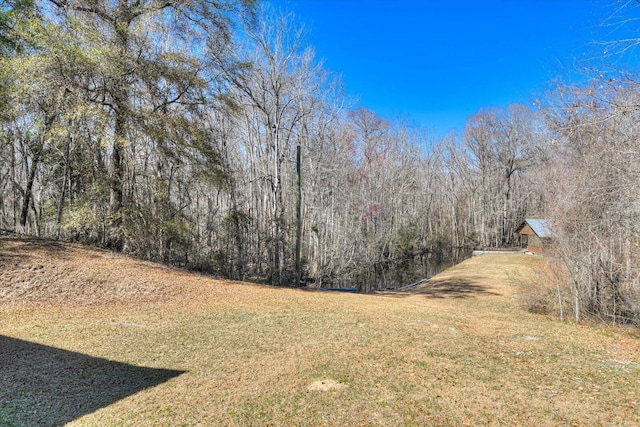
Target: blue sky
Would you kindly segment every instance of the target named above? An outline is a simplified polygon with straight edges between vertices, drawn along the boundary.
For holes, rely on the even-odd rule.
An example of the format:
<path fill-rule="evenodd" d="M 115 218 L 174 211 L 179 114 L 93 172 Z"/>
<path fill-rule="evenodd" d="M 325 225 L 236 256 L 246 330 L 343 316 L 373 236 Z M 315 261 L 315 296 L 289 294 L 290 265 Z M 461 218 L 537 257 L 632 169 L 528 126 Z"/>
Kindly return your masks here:
<path fill-rule="evenodd" d="M 613 36 L 600 25 L 615 10 L 616 0 L 330 0 L 270 0 L 276 7 L 293 12 L 308 31 L 308 40 L 327 69 L 341 76 L 347 93 L 356 98 L 359 106 L 369 108 L 385 117 L 410 117 L 419 124 L 441 135 L 452 128 L 462 130 L 466 118 L 481 109 L 494 106 L 503 107 L 514 102 L 531 104 L 533 99 L 543 97 L 555 80 L 574 81 L 586 78 L 583 69 L 588 59 L 602 50 L 595 42 Z"/>

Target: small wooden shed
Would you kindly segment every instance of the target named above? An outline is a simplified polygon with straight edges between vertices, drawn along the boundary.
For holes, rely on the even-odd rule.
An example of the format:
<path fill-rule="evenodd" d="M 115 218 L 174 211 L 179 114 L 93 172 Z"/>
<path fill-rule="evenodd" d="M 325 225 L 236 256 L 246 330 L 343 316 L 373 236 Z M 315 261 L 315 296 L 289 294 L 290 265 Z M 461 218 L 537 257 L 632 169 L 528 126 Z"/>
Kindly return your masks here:
<path fill-rule="evenodd" d="M 521 236 L 522 247 L 532 252 L 539 253 L 544 253 L 549 252 L 554 235 L 550 225 L 549 221 L 542 219 L 526 219 L 516 231 Z"/>

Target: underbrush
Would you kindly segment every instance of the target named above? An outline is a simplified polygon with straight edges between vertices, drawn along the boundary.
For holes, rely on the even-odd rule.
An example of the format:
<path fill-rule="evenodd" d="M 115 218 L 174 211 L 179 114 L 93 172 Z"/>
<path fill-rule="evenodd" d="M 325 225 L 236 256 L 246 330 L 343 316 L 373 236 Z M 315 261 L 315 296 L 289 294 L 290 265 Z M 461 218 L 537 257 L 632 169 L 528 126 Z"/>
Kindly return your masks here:
<path fill-rule="evenodd" d="M 599 295 L 589 295 L 582 291 L 579 278 L 572 277 L 571 273 L 562 260 L 555 258 L 546 258 L 546 262 L 531 271 L 530 275 L 522 275 L 511 279 L 517 284 L 519 291 L 518 296 L 521 307 L 531 313 L 556 316 L 561 320 L 570 319 L 577 321 L 586 320 L 604 324 L 626 326 L 631 325 L 636 327 L 640 326 L 640 294 L 635 298 L 627 296 L 633 293 L 627 292 L 625 298 L 613 295 L 605 290 Z M 611 306 L 612 310 L 602 310 L 602 306 Z M 596 304 L 600 300 L 604 301 L 608 304 Z"/>
<path fill-rule="evenodd" d="M 568 299 L 569 295 L 567 287 L 567 271 L 559 260 L 551 258 L 542 258 L 540 263 L 537 263 L 535 268 L 531 269 L 530 273 L 526 275 L 522 274 L 518 277 L 512 277 L 513 282 L 517 284 L 519 290 L 518 297 L 520 304 L 526 311 L 537 314 L 558 316 L 563 321 L 569 309 Z"/>

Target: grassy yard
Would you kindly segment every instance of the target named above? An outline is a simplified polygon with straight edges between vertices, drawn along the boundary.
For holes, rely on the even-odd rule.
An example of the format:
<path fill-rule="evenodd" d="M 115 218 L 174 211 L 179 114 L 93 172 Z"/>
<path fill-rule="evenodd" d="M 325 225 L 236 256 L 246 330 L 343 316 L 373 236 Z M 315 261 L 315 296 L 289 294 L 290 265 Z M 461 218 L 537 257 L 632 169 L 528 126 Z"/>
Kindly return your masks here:
<path fill-rule="evenodd" d="M 486 255 L 468 260 L 408 292 L 367 295 L 283 289 L 217 280 L 78 246 L 43 241 L 2 238 L 0 242 L 0 425 L 133 425 L 568 425 L 640 425 L 640 343 L 636 331 L 589 325 L 578 325 L 526 312 L 519 306 L 518 288 L 534 272 L 547 268 L 544 258 L 524 255 Z"/>

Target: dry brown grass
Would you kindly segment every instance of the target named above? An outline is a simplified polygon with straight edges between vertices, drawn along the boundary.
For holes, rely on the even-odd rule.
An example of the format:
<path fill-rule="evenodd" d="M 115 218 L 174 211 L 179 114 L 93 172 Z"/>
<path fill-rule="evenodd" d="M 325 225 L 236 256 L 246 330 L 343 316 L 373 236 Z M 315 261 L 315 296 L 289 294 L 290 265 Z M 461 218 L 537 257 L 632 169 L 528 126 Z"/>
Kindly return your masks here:
<path fill-rule="evenodd" d="M 0 347 L 0 366 L 11 366 L 11 380 L 0 372 L 0 424 L 60 424 L 60 420 L 77 425 L 616 425 L 640 425 L 640 345 L 633 331 L 592 325 L 576 325 L 525 312 L 519 305 L 516 283 L 546 265 L 545 259 L 523 255 L 486 255 L 468 260 L 409 292 L 362 295 L 285 289 L 215 280 L 72 245 L 33 240 L 14 240 L 0 239 L 0 336 L 17 348 L 30 349 L 32 355 L 23 363 L 16 351 Z M 54 377 L 64 400 L 38 390 L 33 365 L 53 366 L 52 372 L 40 370 L 37 377 Z M 4 392 L 11 382 L 14 394 Z M 81 361 L 83 369 L 71 369 Z"/>

